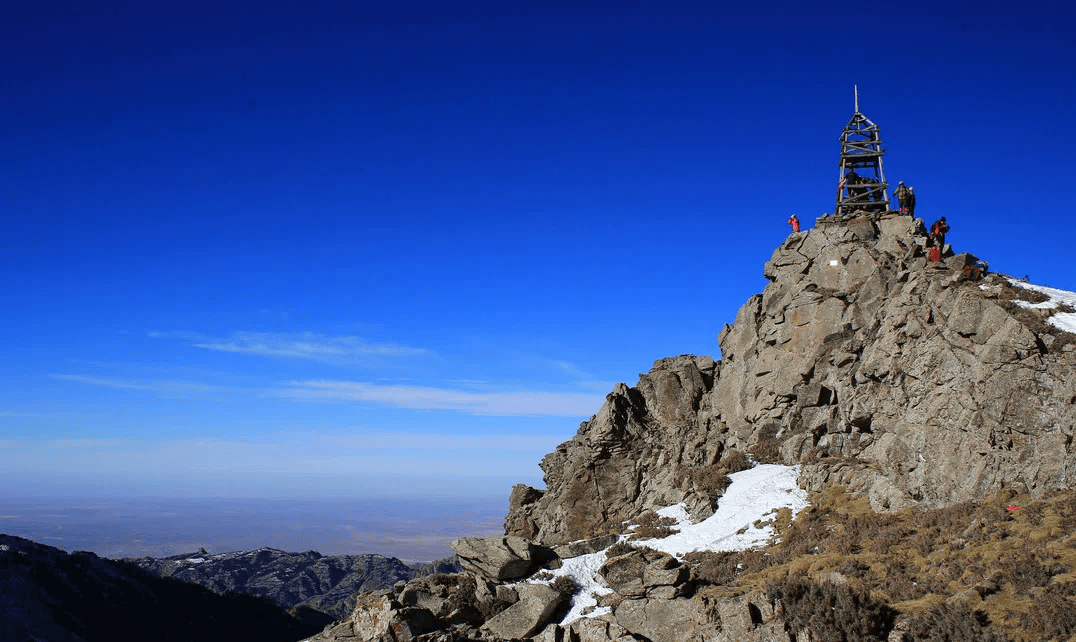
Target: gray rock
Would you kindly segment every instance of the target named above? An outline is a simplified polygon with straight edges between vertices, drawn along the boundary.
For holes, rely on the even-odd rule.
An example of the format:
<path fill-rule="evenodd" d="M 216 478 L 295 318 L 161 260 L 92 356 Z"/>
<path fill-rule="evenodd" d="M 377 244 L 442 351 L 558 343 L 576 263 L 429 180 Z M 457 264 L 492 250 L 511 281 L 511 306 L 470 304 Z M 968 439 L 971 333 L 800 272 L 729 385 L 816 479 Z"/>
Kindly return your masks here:
<path fill-rule="evenodd" d="M 618 536 L 615 534 L 605 534 L 592 538 L 583 540 L 579 540 L 562 545 L 553 548 L 553 552 L 560 558 L 565 559 L 598 552 L 616 543 Z"/>
<path fill-rule="evenodd" d="M 581 642 L 638 642 L 636 638 L 628 631 L 622 627 L 605 619 L 583 618 L 573 622 L 569 628 L 574 638 Z"/>
<path fill-rule="evenodd" d="M 704 631 L 713 631 L 717 622 L 708 612 L 707 608 L 698 599 L 661 600 L 657 599 L 626 599 L 617 606 L 614 613 L 615 623 L 634 634 L 643 636 L 655 642 L 687 642 L 695 639 Z"/>
<path fill-rule="evenodd" d="M 454 540 L 451 545 L 464 569 L 494 581 L 510 580 L 525 577 L 535 566 L 537 549 L 532 543 L 519 536 L 495 536 L 484 538 L 465 537 Z"/>
<path fill-rule="evenodd" d="M 480 629 L 500 639 L 509 640 L 528 637 L 541 630 L 548 623 L 549 619 L 564 599 L 561 594 L 547 585 L 534 584 L 519 586 L 520 600 L 484 623 Z"/>

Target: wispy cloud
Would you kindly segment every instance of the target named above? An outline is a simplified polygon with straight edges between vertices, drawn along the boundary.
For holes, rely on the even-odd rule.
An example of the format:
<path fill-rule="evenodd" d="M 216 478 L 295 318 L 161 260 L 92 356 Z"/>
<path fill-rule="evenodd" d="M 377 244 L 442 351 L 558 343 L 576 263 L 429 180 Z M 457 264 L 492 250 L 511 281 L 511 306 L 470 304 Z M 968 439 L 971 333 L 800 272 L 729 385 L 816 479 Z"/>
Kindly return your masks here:
<path fill-rule="evenodd" d="M 303 442 L 322 442 L 336 448 L 383 449 L 398 450 L 403 449 L 444 451 L 445 450 L 469 450 L 524 451 L 528 452 L 546 450 L 563 440 L 563 435 L 523 434 L 453 434 L 390 432 L 370 432 L 354 435 L 338 435 L 312 438 L 305 435 Z"/>
<path fill-rule="evenodd" d="M 379 385 L 361 382 L 311 380 L 288 382 L 289 388 L 281 391 L 281 395 L 289 398 L 310 400 L 327 399 L 362 401 L 403 408 L 431 410 L 451 410 L 480 415 L 507 416 L 535 415 L 558 416 L 589 416 L 599 409 L 604 400 L 604 395 L 588 393 L 531 391 L 491 392 L 475 392 L 441 388 L 401 385 Z"/>
<path fill-rule="evenodd" d="M 313 333 L 236 332 L 226 337 L 214 337 L 188 332 L 150 332 L 149 336 L 157 338 L 175 338 L 187 341 L 194 347 L 216 351 L 262 356 L 305 359 L 332 363 L 359 362 L 371 358 L 425 356 L 431 354 L 428 350 L 392 343 L 375 343 L 353 336 L 330 336 Z"/>
<path fill-rule="evenodd" d="M 592 376 L 581 369 L 571 362 L 543 357 L 539 357 L 539 360 L 547 365 L 555 368 L 576 379 L 591 379 Z"/>
<path fill-rule="evenodd" d="M 167 397 L 190 397 L 220 390 L 222 387 L 192 381 L 172 380 L 155 380 L 151 381 L 119 379 L 68 374 L 51 374 L 52 378 L 117 389 L 136 390 L 155 393 Z"/>

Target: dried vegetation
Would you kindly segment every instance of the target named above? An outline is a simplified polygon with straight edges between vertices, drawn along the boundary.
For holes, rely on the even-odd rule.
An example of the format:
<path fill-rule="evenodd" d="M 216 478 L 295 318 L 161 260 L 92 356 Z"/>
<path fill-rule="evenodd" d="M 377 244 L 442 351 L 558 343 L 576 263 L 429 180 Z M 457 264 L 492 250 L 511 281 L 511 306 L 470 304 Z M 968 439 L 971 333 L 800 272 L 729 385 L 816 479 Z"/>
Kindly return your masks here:
<path fill-rule="evenodd" d="M 708 601 L 761 590 L 782 602 L 785 619 L 795 626 L 807 622 L 826 640 L 882 640 L 875 624 L 902 620 L 906 639 L 982 642 L 1013 640 L 1019 642 L 1068 641 L 1076 631 L 1076 492 L 1063 492 L 1035 501 L 1004 490 L 990 500 L 927 511 L 909 510 L 888 514 L 873 512 L 865 498 L 854 498 L 838 486 L 811 497 L 811 506 L 790 521 L 787 509 L 773 518 L 778 542 L 764 549 L 729 553 L 694 553 L 685 557 L 700 595 Z"/>

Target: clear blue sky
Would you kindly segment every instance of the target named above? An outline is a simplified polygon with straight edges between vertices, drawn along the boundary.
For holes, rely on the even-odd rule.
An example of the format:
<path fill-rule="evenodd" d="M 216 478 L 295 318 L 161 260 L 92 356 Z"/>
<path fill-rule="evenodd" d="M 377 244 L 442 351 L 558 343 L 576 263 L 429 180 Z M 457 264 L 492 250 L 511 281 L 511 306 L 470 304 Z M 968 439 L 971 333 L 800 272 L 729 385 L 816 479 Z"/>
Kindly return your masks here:
<path fill-rule="evenodd" d="M 834 206 L 839 132 L 853 113 L 853 85 L 859 84 L 861 110 L 882 128 L 887 178 L 915 186 L 922 217 L 948 216 L 952 245 L 990 260 L 992 267 L 1045 285 L 1076 290 L 1071 238 L 1076 54 L 1072 3 L 778 3 L 402 2 L 29 3 L 7 8 L 0 50 L 0 213 L 0 329 L 8 346 L 0 363 L 0 488 L 7 494 L 49 493 L 238 496 L 507 495 L 513 482 L 539 483 L 538 460 L 598 409 L 615 381 L 634 382 L 658 358 L 686 353 L 717 355 L 716 335 L 748 297 L 765 286 L 761 266 L 787 234 L 790 212 L 807 223 Z"/>

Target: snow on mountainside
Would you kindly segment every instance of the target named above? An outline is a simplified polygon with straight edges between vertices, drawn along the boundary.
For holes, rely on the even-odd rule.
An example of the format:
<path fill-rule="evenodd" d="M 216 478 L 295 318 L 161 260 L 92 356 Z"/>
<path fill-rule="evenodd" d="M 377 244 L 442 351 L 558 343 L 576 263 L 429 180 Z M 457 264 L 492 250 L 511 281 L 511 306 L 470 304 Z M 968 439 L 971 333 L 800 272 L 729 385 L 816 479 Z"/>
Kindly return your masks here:
<path fill-rule="evenodd" d="M 1076 333 L 1076 310 L 1076 292 L 1072 292 L 1028 283 L 1010 278 L 1009 281 L 1012 285 L 1038 292 L 1048 297 L 1045 301 L 1034 303 L 1023 301 L 1016 301 L 1017 305 L 1025 308 L 1045 310 L 1053 309 L 1060 310 L 1050 316 L 1045 322 L 1061 330 L 1072 333 Z"/>
<path fill-rule="evenodd" d="M 694 524 L 682 503 L 658 510 L 659 516 L 676 518 L 675 534 L 659 539 L 635 540 L 633 544 L 668 553 L 680 560 L 688 552 L 709 550 L 714 552 L 741 551 L 764 544 L 774 536 L 771 524 L 759 524 L 782 508 L 790 509 L 793 516 L 808 506 L 806 493 L 795 484 L 800 466 L 759 465 L 754 468 L 729 475 L 732 483 L 720 499 L 713 516 Z M 602 584 L 598 571 L 606 560 L 606 549 L 596 553 L 565 559 L 561 568 L 551 572 L 553 576 L 569 576 L 579 584 L 580 590 L 572 599 L 570 610 L 561 623 L 566 625 L 582 617 L 597 617 L 611 612 L 608 607 L 596 608 L 598 596 L 609 594 L 613 591 Z"/>

